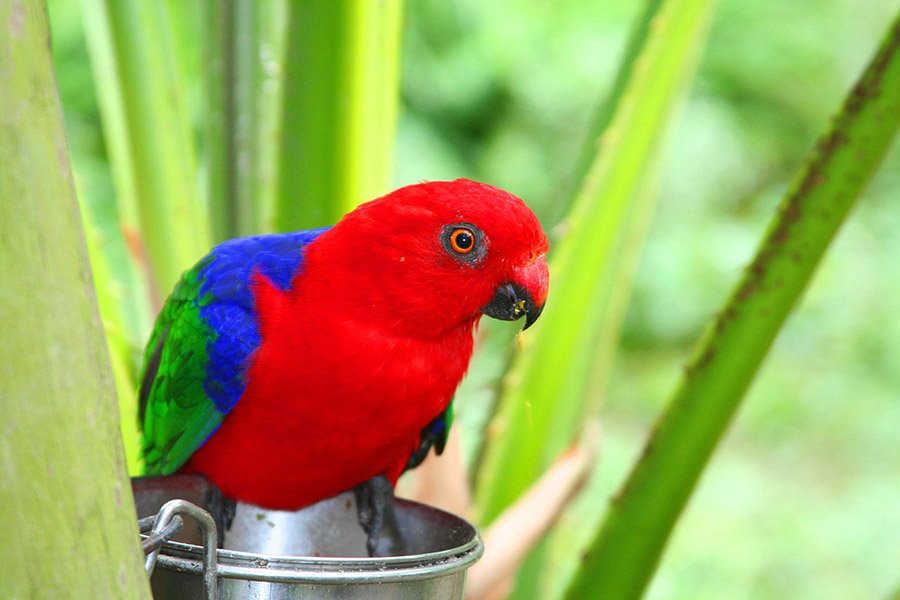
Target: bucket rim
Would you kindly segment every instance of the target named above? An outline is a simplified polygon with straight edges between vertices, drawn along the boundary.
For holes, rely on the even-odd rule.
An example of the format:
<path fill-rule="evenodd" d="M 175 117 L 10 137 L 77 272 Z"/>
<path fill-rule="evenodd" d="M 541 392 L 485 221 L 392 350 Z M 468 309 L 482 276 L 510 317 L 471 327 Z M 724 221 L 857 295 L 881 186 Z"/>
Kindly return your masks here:
<path fill-rule="evenodd" d="M 418 554 L 384 557 L 324 557 L 268 555 L 234 550 L 217 549 L 217 577 L 230 578 L 278 583 L 384 583 L 433 578 L 464 571 L 482 556 L 484 548 L 480 535 L 475 533 L 472 539 L 460 546 L 440 551 Z M 203 547 L 195 544 L 171 541 L 163 545 L 157 561 L 157 568 L 199 574 L 203 572 Z"/>

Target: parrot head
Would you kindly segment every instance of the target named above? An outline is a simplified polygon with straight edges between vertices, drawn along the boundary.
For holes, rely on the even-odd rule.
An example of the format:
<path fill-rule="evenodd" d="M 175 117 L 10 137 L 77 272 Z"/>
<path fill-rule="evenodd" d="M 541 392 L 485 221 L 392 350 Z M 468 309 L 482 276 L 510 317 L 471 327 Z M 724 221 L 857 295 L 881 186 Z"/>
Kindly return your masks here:
<path fill-rule="evenodd" d="M 426 335 L 437 335 L 451 328 L 476 324 L 482 315 L 504 320 L 524 319 L 524 328 L 531 326 L 541 313 L 548 294 L 549 277 L 547 262 L 548 241 L 536 216 L 521 199 L 493 186 L 464 179 L 410 185 L 358 207 L 322 236 L 322 250 L 331 245 L 326 260 L 335 263 L 333 288 L 349 310 L 372 313 L 379 320 Z"/>

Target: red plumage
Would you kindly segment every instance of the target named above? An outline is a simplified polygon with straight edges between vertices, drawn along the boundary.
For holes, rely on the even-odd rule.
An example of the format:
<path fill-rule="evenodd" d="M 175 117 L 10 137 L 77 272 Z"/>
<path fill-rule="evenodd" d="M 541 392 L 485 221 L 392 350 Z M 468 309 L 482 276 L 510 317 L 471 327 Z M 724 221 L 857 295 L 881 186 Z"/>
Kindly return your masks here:
<path fill-rule="evenodd" d="M 511 283 L 526 291 L 539 312 L 548 294 L 547 241 L 536 217 L 521 200 L 497 188 L 465 180 L 412 185 L 361 206 L 305 247 L 304 266 L 287 292 L 258 275 L 253 290 L 263 342 L 252 358 L 243 395 L 216 432 L 191 457 L 183 470 L 205 473 L 230 497 L 270 508 L 295 509 L 346 490 L 382 473 L 395 483 L 418 444 L 421 429 L 446 409 L 470 361 L 474 329 L 500 286 Z M 448 227 L 474 224 L 483 255 L 476 260 L 454 254 L 442 240 Z"/>

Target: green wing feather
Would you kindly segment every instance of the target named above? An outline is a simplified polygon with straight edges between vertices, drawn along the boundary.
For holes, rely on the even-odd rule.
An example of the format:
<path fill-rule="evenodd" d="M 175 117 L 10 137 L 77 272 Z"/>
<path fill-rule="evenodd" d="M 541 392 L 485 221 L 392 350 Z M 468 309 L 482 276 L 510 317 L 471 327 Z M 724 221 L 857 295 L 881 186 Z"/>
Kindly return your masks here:
<path fill-rule="evenodd" d="M 141 380 L 139 417 L 143 427 L 143 444 L 144 474 L 171 474 L 180 468 L 194 451 L 218 428 L 224 416 L 202 388 L 208 361 L 207 345 L 216 339 L 216 332 L 200 318 L 200 307 L 211 299 L 199 297 L 201 285 L 200 272 L 210 259 L 209 257 L 184 274 L 173 292 L 166 302 L 155 324 L 144 358 L 144 370 Z"/>

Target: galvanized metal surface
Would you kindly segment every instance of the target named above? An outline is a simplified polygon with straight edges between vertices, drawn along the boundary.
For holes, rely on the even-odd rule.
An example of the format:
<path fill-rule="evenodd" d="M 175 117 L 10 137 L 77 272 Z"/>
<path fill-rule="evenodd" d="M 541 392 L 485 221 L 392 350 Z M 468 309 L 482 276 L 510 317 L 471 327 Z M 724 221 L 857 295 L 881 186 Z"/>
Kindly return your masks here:
<path fill-rule="evenodd" d="M 365 553 L 365 536 L 358 524 L 353 494 L 347 493 L 295 512 L 265 510 L 249 505 L 238 504 L 234 522 L 226 533 L 224 548 L 217 551 L 216 572 L 219 600 L 314 598 L 353 600 L 372 599 L 460 600 L 463 596 L 466 569 L 480 557 L 483 550 L 481 540 L 472 526 L 458 517 L 418 503 L 398 499 L 395 504 L 399 530 L 383 541 L 385 547 L 402 547 L 406 552 L 401 556 L 370 558 Z M 196 528 L 192 531 L 186 526 L 177 539 L 163 546 L 152 581 L 155 598 L 204 598 L 203 548 Z M 140 516 L 152 511 L 165 496 L 159 489 L 161 482 L 148 494 L 134 488 Z M 187 484 L 182 480 L 171 485 L 201 503 L 211 497 L 202 485 Z"/>

